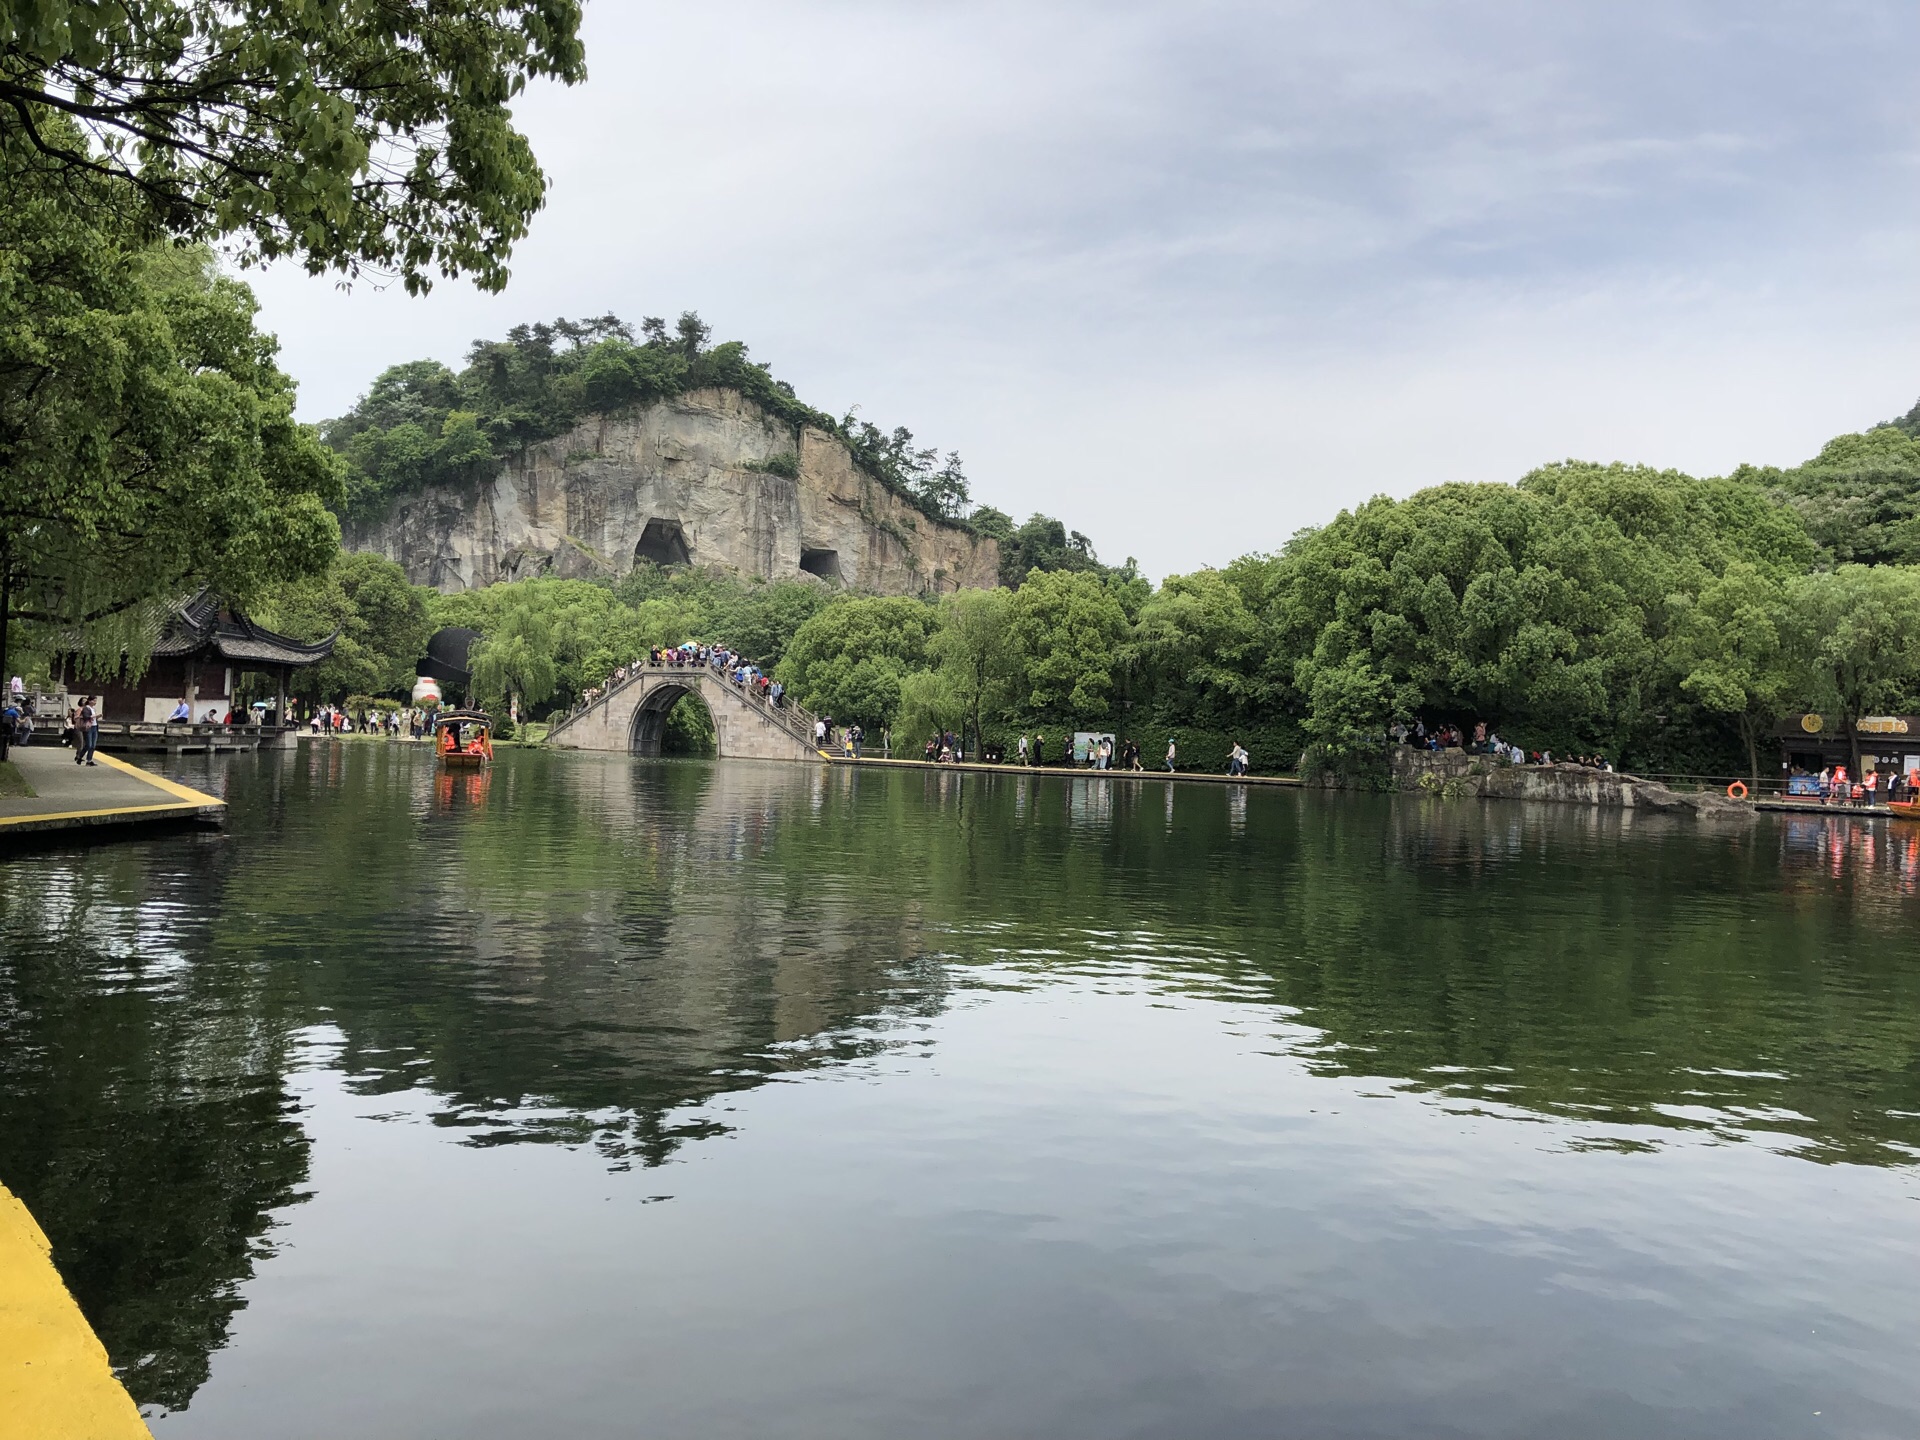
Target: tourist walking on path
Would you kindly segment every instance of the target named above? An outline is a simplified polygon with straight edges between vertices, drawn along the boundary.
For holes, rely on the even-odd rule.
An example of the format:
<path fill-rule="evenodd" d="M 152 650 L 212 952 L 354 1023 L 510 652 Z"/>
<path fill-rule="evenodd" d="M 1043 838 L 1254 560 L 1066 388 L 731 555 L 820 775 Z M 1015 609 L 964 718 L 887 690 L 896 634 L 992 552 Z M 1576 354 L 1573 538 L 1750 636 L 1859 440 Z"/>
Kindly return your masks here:
<path fill-rule="evenodd" d="M 76 764 L 96 765 L 94 755 L 97 748 L 99 721 L 98 711 L 93 697 L 85 697 L 78 710 L 76 720 Z"/>
<path fill-rule="evenodd" d="M 1033 763 L 1036 768 L 1043 767 L 1045 763 L 1044 757 L 1045 743 L 1044 734 L 1037 734 L 1033 746 Z"/>
<path fill-rule="evenodd" d="M 1166 773 L 1176 773 L 1177 748 L 1174 740 L 1170 737 L 1166 749 L 1164 766 Z"/>
<path fill-rule="evenodd" d="M 1017 748 L 1017 762 L 1024 767 L 1030 763 L 1029 740 L 1027 734 L 1023 733 L 1018 737 Z"/>

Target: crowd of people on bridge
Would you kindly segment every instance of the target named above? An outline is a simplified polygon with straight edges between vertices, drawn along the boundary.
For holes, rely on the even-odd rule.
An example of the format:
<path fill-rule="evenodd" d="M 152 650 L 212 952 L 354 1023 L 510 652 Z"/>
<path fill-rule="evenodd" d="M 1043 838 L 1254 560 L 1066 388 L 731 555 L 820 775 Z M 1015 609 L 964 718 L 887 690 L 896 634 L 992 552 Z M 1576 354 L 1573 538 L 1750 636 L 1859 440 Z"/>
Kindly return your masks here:
<path fill-rule="evenodd" d="M 646 657 L 616 668 L 600 684 L 586 688 L 574 706 L 576 713 L 590 707 L 596 701 L 647 670 L 707 669 L 751 696 L 776 709 L 787 709 L 786 687 L 758 665 L 726 645 L 685 642 L 677 646 L 652 646 Z"/>

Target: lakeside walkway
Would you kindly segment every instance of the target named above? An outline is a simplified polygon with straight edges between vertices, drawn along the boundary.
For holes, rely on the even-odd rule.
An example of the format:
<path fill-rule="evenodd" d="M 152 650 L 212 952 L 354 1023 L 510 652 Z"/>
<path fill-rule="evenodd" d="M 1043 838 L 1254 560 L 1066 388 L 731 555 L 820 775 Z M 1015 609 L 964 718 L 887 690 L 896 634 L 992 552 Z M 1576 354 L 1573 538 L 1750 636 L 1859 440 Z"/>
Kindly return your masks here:
<path fill-rule="evenodd" d="M 978 762 L 928 762 L 923 759 L 887 758 L 871 756 L 854 757 L 822 749 L 818 754 L 835 766 L 910 769 L 930 772 L 955 771 L 1007 775 L 1038 775 L 1075 778 L 1176 781 L 1220 784 L 1298 787 L 1304 783 L 1296 776 L 1230 776 L 1223 773 L 1153 769 L 1137 771 L 1116 769 L 1103 771 L 1081 766 L 1024 766 L 1016 762 L 993 764 Z"/>
<path fill-rule="evenodd" d="M 68 832 L 78 834 L 160 824 L 221 823 L 227 809 L 224 801 L 149 772 L 110 755 L 99 754 L 94 768 L 74 764 L 72 750 L 53 745 L 12 748 L 8 757 L 34 792 L 33 796 L 0 795 L 0 846 L 27 837 L 43 837 Z"/>

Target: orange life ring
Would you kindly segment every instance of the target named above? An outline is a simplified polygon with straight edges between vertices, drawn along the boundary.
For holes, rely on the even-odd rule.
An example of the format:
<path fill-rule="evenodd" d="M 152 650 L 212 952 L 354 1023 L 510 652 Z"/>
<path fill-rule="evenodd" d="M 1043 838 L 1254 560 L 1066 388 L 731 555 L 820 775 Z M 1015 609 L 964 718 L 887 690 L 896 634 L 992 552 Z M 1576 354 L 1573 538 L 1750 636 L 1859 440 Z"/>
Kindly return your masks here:
<path fill-rule="evenodd" d="M 1731 798 L 1744 800 L 1748 795 L 1748 787 L 1742 782 L 1736 780 L 1727 787 L 1726 794 Z"/>

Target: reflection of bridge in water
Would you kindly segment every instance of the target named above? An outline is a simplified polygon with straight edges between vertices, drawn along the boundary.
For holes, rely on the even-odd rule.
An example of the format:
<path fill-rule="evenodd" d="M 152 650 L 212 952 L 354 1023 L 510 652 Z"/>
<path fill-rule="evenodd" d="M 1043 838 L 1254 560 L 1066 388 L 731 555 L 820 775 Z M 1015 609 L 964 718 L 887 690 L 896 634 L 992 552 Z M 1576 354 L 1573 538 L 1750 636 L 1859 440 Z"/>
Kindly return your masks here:
<path fill-rule="evenodd" d="M 684 695 L 695 695 L 705 704 L 713 721 L 719 757 L 818 761 L 826 758 L 814 743 L 815 716 L 795 704 L 774 705 L 705 664 L 677 666 L 642 664 L 634 666 L 625 679 L 609 685 L 599 697 L 549 728 L 547 743 L 558 748 L 595 750 L 658 756 L 669 712 Z"/>

